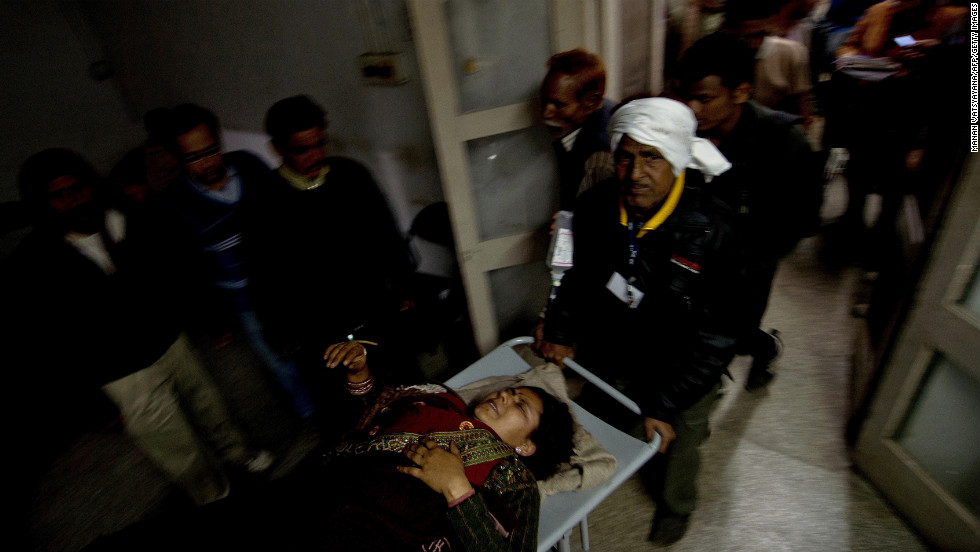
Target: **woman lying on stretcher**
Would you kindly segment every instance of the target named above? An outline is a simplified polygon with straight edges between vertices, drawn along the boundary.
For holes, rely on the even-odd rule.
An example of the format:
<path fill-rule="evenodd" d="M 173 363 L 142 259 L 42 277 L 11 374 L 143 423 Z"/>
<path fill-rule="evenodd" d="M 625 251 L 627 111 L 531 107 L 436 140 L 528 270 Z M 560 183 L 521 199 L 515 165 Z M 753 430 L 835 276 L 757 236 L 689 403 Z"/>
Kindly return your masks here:
<path fill-rule="evenodd" d="M 335 550 L 536 550 L 540 499 L 534 478 L 547 479 L 572 453 L 573 423 L 567 405 L 536 387 L 509 388 L 489 394 L 470 409 L 455 393 L 437 383 L 385 388 L 367 365 L 367 349 L 353 340 L 329 346 L 323 356 L 328 368 L 346 369 L 346 389 L 350 406 L 360 407 L 363 412 L 354 429 L 326 454 L 330 486 L 338 499 L 326 514 L 325 548 Z"/>

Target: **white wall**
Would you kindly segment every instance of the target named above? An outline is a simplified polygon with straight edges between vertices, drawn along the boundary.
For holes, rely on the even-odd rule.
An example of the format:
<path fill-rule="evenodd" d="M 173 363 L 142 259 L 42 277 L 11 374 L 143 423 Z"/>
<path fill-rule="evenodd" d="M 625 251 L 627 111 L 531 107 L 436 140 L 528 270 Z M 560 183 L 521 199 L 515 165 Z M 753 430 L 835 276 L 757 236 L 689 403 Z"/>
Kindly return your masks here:
<path fill-rule="evenodd" d="M 0 194 L 2 200 L 16 199 L 13 176 L 24 157 L 45 147 L 66 146 L 82 152 L 104 170 L 142 139 L 141 116 L 149 109 L 191 101 L 213 109 L 226 129 L 254 144 L 261 142 L 265 110 L 278 99 L 303 92 L 327 108 L 333 152 L 363 161 L 379 181 L 403 230 L 422 206 L 443 199 L 403 0 L 335 1 L 293 0 L 279 2 L 250 0 L 204 2 L 189 0 L 101 0 L 97 2 L 74 2 L 70 0 L 41 0 L 34 2 L 0 2 L 0 42 L 5 85 L 0 95 L 3 123 Z M 401 51 L 409 83 L 390 87 L 362 85 L 356 56 L 376 48 Z M 103 55 L 115 64 L 118 76 L 98 84 L 85 75 L 90 62 Z"/>
<path fill-rule="evenodd" d="M 83 44 L 56 3 L 52 0 L 0 2 L 0 67 L 2 71 L 0 91 L 0 202 L 17 200 L 16 177 L 19 166 L 29 155 L 46 148 L 60 146 L 78 150 L 102 169 L 106 169 L 142 136 L 141 126 L 132 120 L 125 108 L 112 80 L 97 82 L 88 77 L 89 57 Z"/>

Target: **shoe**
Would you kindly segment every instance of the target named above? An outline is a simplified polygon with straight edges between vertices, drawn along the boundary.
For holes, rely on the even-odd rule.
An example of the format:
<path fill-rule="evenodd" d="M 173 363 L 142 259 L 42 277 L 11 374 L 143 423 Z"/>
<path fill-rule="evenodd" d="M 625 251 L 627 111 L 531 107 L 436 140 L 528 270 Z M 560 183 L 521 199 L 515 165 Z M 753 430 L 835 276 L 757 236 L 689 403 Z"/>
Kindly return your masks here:
<path fill-rule="evenodd" d="M 667 546 L 677 542 L 684 536 L 688 527 L 690 514 L 678 514 L 666 510 L 666 508 L 660 507 L 654 518 L 650 534 L 648 540 L 654 544 L 660 546 Z M 661 513 L 662 508 L 665 512 Z"/>
<path fill-rule="evenodd" d="M 775 375 L 768 368 L 764 368 L 757 370 L 753 368 L 746 382 L 745 388 L 749 391 L 753 391 L 764 388 L 773 380 Z"/>
<path fill-rule="evenodd" d="M 773 340 L 773 346 L 769 353 L 754 357 L 745 388 L 749 391 L 753 391 L 765 387 L 773 380 L 775 375 L 772 369 L 773 362 L 781 355 L 783 348 L 783 344 L 777 329 L 772 329 L 767 333 Z"/>

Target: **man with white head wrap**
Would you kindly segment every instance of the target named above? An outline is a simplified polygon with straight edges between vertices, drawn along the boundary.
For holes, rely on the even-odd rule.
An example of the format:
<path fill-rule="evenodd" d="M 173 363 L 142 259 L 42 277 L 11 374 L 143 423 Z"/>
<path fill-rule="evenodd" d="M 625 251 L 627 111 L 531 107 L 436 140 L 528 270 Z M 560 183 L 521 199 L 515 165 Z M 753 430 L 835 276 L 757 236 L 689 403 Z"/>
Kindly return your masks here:
<path fill-rule="evenodd" d="M 663 436 L 662 454 L 657 456 L 658 508 L 651 539 L 663 545 L 683 537 L 689 515 L 696 507 L 696 478 L 699 467 L 698 445 L 708 436 L 707 420 L 722 375 L 734 353 L 735 306 L 742 280 L 739 245 L 732 239 L 728 208 L 700 192 L 705 176 L 718 176 L 731 165 L 711 143 L 695 136 L 697 121 L 688 106 L 666 98 L 644 98 L 627 103 L 614 112 L 609 128 L 616 164 L 616 178 L 601 183 L 579 196 L 574 215 L 574 267 L 567 272 L 546 314 L 535 348 L 542 356 L 556 363 L 571 357 L 578 358 L 637 401 L 643 411 L 643 429 L 648 439 L 656 432 Z M 635 426 L 638 420 L 624 412 L 619 426 Z M 590 404 L 616 416 L 616 406 Z M 588 389 L 582 399 L 589 401 Z"/>

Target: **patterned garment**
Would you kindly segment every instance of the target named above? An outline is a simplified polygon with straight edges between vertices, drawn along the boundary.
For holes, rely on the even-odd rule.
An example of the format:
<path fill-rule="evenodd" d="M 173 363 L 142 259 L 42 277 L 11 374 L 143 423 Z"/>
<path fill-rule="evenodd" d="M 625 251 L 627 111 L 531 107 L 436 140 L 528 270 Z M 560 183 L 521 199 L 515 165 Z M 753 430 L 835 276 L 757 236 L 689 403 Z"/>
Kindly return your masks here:
<path fill-rule="evenodd" d="M 345 507 L 331 515 L 331 522 L 353 538 L 333 543 L 337 550 L 388 549 L 397 541 L 396 549 L 446 552 L 452 550 L 481 551 L 536 550 L 540 498 L 534 477 L 506 443 L 502 442 L 489 427 L 467 415 L 465 402 L 442 386 L 428 385 L 381 389 L 351 434 L 330 452 L 332 471 L 345 474 L 333 489 L 348 497 Z M 388 458 L 396 463 L 404 461 L 401 452 L 407 444 L 417 442 L 421 436 L 428 436 L 448 451 L 452 442 L 460 449 L 467 477 L 476 491 L 472 496 L 446 509 L 442 496 L 430 491 L 419 481 L 384 467 Z M 341 489 L 348 486 L 357 491 L 357 498 Z M 354 470 L 366 474 L 365 478 L 353 477 Z M 349 470 L 340 466 L 356 466 Z"/>
<path fill-rule="evenodd" d="M 498 461 L 514 454 L 513 449 L 499 439 L 489 426 L 467 416 L 465 403 L 455 394 L 436 384 L 426 384 L 384 390 L 358 423 L 357 431 L 337 446 L 332 454 L 340 457 L 385 451 L 400 453 L 406 445 L 418 442 L 423 435 L 432 438 L 445 450 L 450 450 L 450 444 L 455 443 L 461 452 L 467 477 L 474 486 L 480 486 Z"/>
<path fill-rule="evenodd" d="M 426 436 L 434 440 L 442 448 L 448 450 L 453 442 L 460 450 L 465 468 L 513 455 L 513 450 L 507 444 L 500 441 L 492 432 L 481 429 L 464 429 L 464 430 L 441 432 L 425 434 L 406 432 L 382 435 L 368 441 L 346 443 L 335 451 L 338 455 L 356 455 L 380 451 L 401 452 L 406 445 L 418 442 L 421 437 Z"/>

